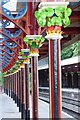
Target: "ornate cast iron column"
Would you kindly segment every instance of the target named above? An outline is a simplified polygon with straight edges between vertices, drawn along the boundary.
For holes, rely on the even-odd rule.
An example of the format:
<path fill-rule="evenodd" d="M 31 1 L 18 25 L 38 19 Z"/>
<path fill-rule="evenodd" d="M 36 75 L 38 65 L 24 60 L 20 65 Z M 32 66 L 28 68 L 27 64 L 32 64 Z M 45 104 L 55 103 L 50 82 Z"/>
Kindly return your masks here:
<path fill-rule="evenodd" d="M 32 68 L 31 66 L 32 71 L 31 69 L 32 77 L 32 118 L 38 118 L 38 58 L 39 57 L 35 56 L 31 58 L 31 62 Z"/>
<path fill-rule="evenodd" d="M 26 98 L 26 103 L 24 104 L 26 104 L 25 117 L 26 119 L 30 119 L 30 95 L 29 82 L 29 63 L 25 62 L 24 65 L 24 72 L 25 86 L 25 98 L 26 96 L 25 100 Z"/>
<path fill-rule="evenodd" d="M 21 69 L 21 117 L 23 120 L 24 116 L 24 66 L 22 64 Z"/>

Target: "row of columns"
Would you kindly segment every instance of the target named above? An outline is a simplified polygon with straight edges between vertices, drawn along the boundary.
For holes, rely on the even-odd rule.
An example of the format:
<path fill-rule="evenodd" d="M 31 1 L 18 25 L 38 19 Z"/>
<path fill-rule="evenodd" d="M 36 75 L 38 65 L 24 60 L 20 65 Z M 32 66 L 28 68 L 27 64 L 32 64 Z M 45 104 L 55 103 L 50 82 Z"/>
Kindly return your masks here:
<path fill-rule="evenodd" d="M 61 74 L 60 57 L 60 40 L 56 39 L 52 40 L 53 39 L 49 40 L 49 78 L 50 94 L 50 118 L 54 119 L 55 118 L 61 118 L 61 113 L 62 109 L 61 102 Z M 30 119 L 30 99 L 29 82 L 29 64 L 24 64 L 24 69 L 23 67 L 15 73 L 7 76 L 5 76 L 5 82 L 4 89 L 6 94 L 7 94 L 14 99 L 16 104 L 17 102 L 17 106 L 18 106 L 21 113 L 21 117 L 25 119 Z M 37 119 L 38 119 L 38 80 L 38 56 L 32 56 L 31 59 L 31 65 L 32 81 L 32 118 Z M 10 91 L 10 95 L 9 93 Z"/>
<path fill-rule="evenodd" d="M 13 99 L 19 108 L 19 112 L 21 112 L 21 118 L 24 119 L 30 119 L 30 90 L 29 85 L 30 87 L 29 83 L 30 85 L 29 80 L 29 64 L 23 64 L 23 66 L 14 73 L 12 74 L 10 74 L 4 77 L 4 92 L 12 98 L 13 98 Z M 32 57 L 31 61 L 32 65 L 32 118 L 38 118 L 38 57 Z"/>
<path fill-rule="evenodd" d="M 21 118 L 27 120 L 25 119 L 30 119 L 30 109 L 29 100 L 30 102 L 29 97 L 29 65 L 27 64 L 22 65 L 24 66 L 20 66 L 22 67 L 15 72 L 16 73 L 10 74 L 9 75 L 4 77 L 4 92 L 12 98 L 13 98 L 13 99 L 19 108 L 19 112 L 21 112 Z"/>
<path fill-rule="evenodd" d="M 80 89 L 80 78 L 79 80 L 80 76 L 80 71 L 76 72 L 68 72 L 70 73 L 66 72 L 63 74 L 62 75 L 62 85 L 63 87 L 67 87 L 76 88 L 74 87 L 78 88 L 79 87 Z M 76 78 L 75 76 L 76 74 Z M 70 87 L 70 85 L 71 85 L 71 86 Z"/>

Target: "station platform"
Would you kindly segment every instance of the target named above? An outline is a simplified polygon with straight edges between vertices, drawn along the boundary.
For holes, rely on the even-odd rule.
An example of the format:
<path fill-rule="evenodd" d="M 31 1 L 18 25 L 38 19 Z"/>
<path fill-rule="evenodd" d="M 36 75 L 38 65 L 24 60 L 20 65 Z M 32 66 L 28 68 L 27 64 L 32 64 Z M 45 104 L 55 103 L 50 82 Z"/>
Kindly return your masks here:
<path fill-rule="evenodd" d="M 6 94 L 2 93 L 1 95 L 0 93 L 0 120 L 2 120 L 2 118 L 17 118 L 21 118 L 21 113 L 19 113 L 19 110 L 17 106 L 13 100 L 8 96 Z M 3 120 L 4 120 L 5 119 L 3 119 Z"/>
<path fill-rule="evenodd" d="M 1 118 L 17 118 L 21 119 L 21 112 L 20 114 L 19 109 L 13 100 L 8 96 L 4 93 L 0 94 L 0 120 L 5 120 Z M 49 104 L 43 101 L 39 100 L 39 118 L 49 118 Z M 73 117 L 62 111 L 62 118 L 73 118 Z M 30 106 L 30 116 L 32 116 L 32 109 L 31 111 L 32 106 Z M 32 103 L 31 100 L 30 98 L 30 103 Z"/>

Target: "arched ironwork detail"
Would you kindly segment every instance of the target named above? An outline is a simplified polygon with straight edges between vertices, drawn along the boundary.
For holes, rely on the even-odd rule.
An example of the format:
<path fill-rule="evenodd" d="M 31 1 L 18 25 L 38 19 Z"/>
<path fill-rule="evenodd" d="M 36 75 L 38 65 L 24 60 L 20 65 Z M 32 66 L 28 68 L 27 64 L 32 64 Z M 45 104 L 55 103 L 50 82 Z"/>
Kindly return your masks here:
<path fill-rule="evenodd" d="M 16 15 L 14 16 L 11 11 L 5 8 L 4 9 L 4 5 L 8 3 L 9 2 L 11 1 L 9 0 L 3 0 L 1 4 L 3 5 L 1 5 L 2 7 L 2 11 L 4 15 L 11 19 L 19 19 L 25 15 L 27 11 L 28 7 L 27 2 L 21 2 L 22 5 L 23 3 L 24 8 L 19 9 Z"/>
<path fill-rule="evenodd" d="M 6 20 L 7 21 L 0 20 L 0 29 L 5 28 L 10 25 L 10 21 Z"/>
<path fill-rule="evenodd" d="M 7 35 L 12 38 L 16 38 L 17 37 L 21 34 L 22 30 L 18 30 L 14 33 L 13 34 L 9 31 L 5 29 L 4 28 L 4 33 Z"/>
<path fill-rule="evenodd" d="M 13 42 L 6 42 L 8 41 L 5 42 L 6 46 L 8 46 L 9 48 L 13 48 L 18 47 L 16 46 L 18 45 Z"/>

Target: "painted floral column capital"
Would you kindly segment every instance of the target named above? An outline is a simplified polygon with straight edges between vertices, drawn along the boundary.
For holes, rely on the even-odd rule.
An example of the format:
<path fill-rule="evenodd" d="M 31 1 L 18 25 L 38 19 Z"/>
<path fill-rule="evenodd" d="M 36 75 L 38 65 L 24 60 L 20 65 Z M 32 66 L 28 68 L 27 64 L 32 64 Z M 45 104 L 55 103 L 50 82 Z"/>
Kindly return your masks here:
<path fill-rule="evenodd" d="M 30 64 L 30 58 L 29 53 L 29 49 L 21 49 L 21 53 L 20 51 L 19 56 L 20 54 L 19 59 L 23 60 L 23 64 Z"/>
<path fill-rule="evenodd" d="M 24 41 L 28 46 L 28 47 L 30 50 L 29 54 L 30 52 L 30 56 L 39 56 L 39 51 L 40 47 L 44 41 L 45 39 L 41 36 L 43 35 L 26 35 L 25 39 L 24 37 Z"/>
<path fill-rule="evenodd" d="M 38 10 L 35 11 L 35 17 L 37 21 L 39 26 L 41 27 L 45 27 L 47 28 L 46 33 L 47 34 L 46 37 L 50 38 L 51 35 L 52 39 L 54 35 L 55 37 L 56 38 L 61 38 L 63 33 L 61 29 L 63 27 L 65 28 L 69 26 L 70 25 L 70 21 L 69 16 L 71 15 L 72 11 L 69 7 L 66 6 L 70 3 L 68 2 L 41 2 L 38 7 Z"/>

